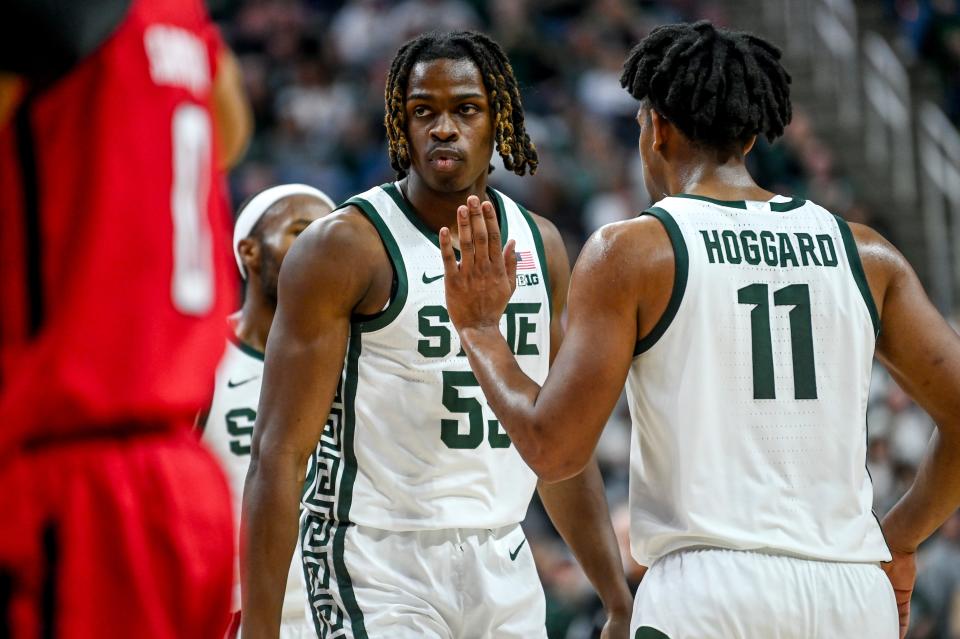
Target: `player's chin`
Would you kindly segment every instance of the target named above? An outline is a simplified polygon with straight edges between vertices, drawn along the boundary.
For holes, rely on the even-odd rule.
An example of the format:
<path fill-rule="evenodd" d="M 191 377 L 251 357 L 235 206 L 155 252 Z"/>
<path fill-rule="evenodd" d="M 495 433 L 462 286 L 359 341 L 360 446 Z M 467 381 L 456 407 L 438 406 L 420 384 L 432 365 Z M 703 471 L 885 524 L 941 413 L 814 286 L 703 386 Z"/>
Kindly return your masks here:
<path fill-rule="evenodd" d="M 473 181 L 466 176 L 465 171 L 430 171 L 424 177 L 434 191 L 446 193 L 454 193 L 463 191 L 467 189 L 472 185 Z"/>

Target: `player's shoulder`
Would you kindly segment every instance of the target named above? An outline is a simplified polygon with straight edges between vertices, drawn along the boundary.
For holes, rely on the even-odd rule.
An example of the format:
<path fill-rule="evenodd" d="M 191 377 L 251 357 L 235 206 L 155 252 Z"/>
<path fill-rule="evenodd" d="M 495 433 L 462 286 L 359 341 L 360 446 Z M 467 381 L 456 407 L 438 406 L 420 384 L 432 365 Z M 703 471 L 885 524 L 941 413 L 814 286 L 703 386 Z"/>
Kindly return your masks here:
<path fill-rule="evenodd" d="M 898 249 L 878 231 L 864 224 L 847 222 L 856 245 L 858 254 L 878 307 L 882 309 L 882 303 L 888 287 L 904 278 L 910 279 L 916 277 L 912 267 L 908 261 Z"/>
<path fill-rule="evenodd" d="M 365 273 L 372 275 L 377 267 L 389 268 L 382 242 L 376 229 L 360 209 L 352 205 L 345 205 L 328 215 L 314 221 L 294 241 L 281 269 L 281 278 L 300 279 L 305 283 L 314 282 L 318 285 L 333 280 L 348 271 L 352 277 L 363 277 Z"/>
<path fill-rule="evenodd" d="M 364 213 L 355 205 L 347 204 L 327 215 L 312 222 L 300 235 L 294 244 L 300 251 L 321 260 L 335 255 L 360 251 L 364 253 L 379 246 L 380 240 L 377 230 Z"/>
<path fill-rule="evenodd" d="M 618 267 L 628 266 L 633 269 L 646 270 L 668 266 L 673 267 L 673 249 L 668 232 L 662 221 L 653 216 L 641 214 L 633 218 L 604 225 L 589 238 L 587 244 L 591 250 L 611 261 Z"/>

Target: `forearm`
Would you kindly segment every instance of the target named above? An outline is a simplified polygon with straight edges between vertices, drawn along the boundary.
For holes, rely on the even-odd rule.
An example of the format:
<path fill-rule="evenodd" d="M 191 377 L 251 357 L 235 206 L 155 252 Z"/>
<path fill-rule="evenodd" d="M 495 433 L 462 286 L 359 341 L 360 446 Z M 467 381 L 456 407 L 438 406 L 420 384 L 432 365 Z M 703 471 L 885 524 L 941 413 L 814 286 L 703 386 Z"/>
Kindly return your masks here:
<path fill-rule="evenodd" d="M 884 518 L 882 526 L 887 543 L 891 549 L 903 552 L 912 552 L 940 526 L 960 505 L 960 441 L 943 437 L 939 432 L 933 438 L 913 484 L 908 491 Z M 951 432 L 957 432 L 958 428 L 952 428 Z"/>
<path fill-rule="evenodd" d="M 541 390 L 540 386 L 523 372 L 498 328 L 492 327 L 488 329 L 468 329 L 460 333 L 461 343 L 474 373 L 492 410 L 510 436 L 512 442 L 526 462 L 540 475 L 540 460 L 544 451 L 555 449 L 550 432 L 541 432 L 538 426 L 536 401 Z"/>
<path fill-rule="evenodd" d="M 276 638 L 279 634 L 283 600 L 291 558 L 298 536 L 299 499 L 305 474 L 303 465 L 290 455 L 267 455 L 251 463 L 245 486 L 241 530 L 241 570 L 243 635 L 247 639 Z"/>
<path fill-rule="evenodd" d="M 622 560 L 605 496 L 602 478 L 596 460 L 592 459 L 580 474 L 563 481 L 551 484 L 541 482 L 538 487 L 540 497 L 554 525 L 572 551 L 590 581 L 600 597 L 608 613 L 629 613 L 632 606 L 632 598 L 624 576 Z"/>

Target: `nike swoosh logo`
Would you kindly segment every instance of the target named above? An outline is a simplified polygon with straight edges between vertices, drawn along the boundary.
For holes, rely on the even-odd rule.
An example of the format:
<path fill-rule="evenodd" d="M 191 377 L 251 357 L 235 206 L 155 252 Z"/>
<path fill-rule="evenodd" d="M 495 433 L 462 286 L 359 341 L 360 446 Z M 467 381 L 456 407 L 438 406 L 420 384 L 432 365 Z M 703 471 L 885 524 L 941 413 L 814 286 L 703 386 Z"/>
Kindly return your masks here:
<path fill-rule="evenodd" d="M 520 551 L 526 542 L 526 541 L 525 537 L 524 539 L 521 543 L 516 549 L 516 550 L 509 553 L 511 561 L 515 561 Z"/>
<path fill-rule="evenodd" d="M 425 284 L 429 284 L 438 280 L 444 277 L 443 273 L 437 276 L 433 277 L 428 277 L 426 273 L 423 273 L 422 278 L 422 282 Z"/>
<path fill-rule="evenodd" d="M 259 375 L 237 382 L 230 380 L 228 380 L 227 386 L 231 389 L 245 384 L 255 380 L 259 378 Z"/>

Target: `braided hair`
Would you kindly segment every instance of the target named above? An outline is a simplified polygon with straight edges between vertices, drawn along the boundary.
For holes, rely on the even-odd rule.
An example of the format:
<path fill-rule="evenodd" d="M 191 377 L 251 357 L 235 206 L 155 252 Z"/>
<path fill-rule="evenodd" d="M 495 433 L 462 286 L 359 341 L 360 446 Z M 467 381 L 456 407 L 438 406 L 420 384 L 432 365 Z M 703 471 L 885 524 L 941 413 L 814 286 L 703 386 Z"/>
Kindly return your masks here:
<path fill-rule="evenodd" d="M 496 148 L 506 168 L 521 176 L 529 169 L 531 174 L 535 173 L 538 163 L 538 154 L 525 129 L 524 116 L 518 85 L 511 66 L 501 47 L 486 35 L 472 31 L 426 33 L 411 40 L 401 47 L 392 61 L 385 87 L 385 115 L 384 122 L 387 134 L 390 163 L 400 179 L 405 176 L 411 163 L 409 144 L 406 134 L 405 96 L 410 73 L 416 63 L 441 59 L 458 60 L 469 59 L 477 66 L 489 96 L 494 122 Z"/>
<path fill-rule="evenodd" d="M 678 127 L 693 143 L 719 150 L 725 154 L 735 152 L 754 135 L 763 135 L 771 142 L 782 134 L 792 115 L 789 88 L 791 77 L 780 63 L 781 51 L 765 40 L 748 33 L 715 28 L 708 20 L 691 24 L 671 24 L 655 28 L 628 55 L 620 80 L 622 86 L 637 100 L 648 99 L 653 108 Z"/>

